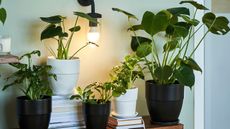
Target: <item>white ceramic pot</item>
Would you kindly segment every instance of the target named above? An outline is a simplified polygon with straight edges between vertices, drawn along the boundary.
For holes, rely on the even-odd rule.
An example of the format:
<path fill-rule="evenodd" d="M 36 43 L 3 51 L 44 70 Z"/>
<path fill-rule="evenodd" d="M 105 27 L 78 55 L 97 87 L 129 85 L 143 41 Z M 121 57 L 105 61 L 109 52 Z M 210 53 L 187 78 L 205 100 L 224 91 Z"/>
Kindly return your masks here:
<path fill-rule="evenodd" d="M 49 78 L 50 83 L 51 87 L 52 90 L 54 95 L 69 95 L 73 94 L 74 89 L 77 84 L 79 78 L 80 60 L 79 58 L 75 58 L 70 60 L 62 60 L 56 59 L 53 57 L 48 57 L 47 64 L 52 66 L 50 73 L 55 74 L 56 74 L 57 78 L 57 80 L 56 80 L 53 78 Z"/>
<path fill-rule="evenodd" d="M 114 110 L 112 115 L 118 116 L 121 117 L 128 117 L 135 116 L 137 114 L 136 111 L 136 105 L 138 94 L 138 88 L 134 88 L 132 89 L 128 89 L 126 93 L 125 94 L 120 96 L 121 97 L 115 97 L 113 100 L 114 105 L 112 106 L 114 106 Z"/>

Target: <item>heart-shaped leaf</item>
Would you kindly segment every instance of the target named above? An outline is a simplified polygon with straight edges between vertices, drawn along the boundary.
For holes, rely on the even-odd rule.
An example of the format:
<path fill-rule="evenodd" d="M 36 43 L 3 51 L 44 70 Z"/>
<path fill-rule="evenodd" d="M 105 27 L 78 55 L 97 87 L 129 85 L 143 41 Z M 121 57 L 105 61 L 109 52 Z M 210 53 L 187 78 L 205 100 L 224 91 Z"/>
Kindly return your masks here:
<path fill-rule="evenodd" d="M 160 12 L 155 15 L 155 14 L 149 11 L 146 11 L 143 16 L 142 21 L 142 23 L 141 23 L 145 31 L 152 36 L 159 32 L 166 30 L 166 29 L 170 22 L 170 18 L 172 17 L 171 13 L 165 10 Z"/>
<path fill-rule="evenodd" d="M 171 67 L 169 66 L 166 66 L 162 67 L 157 67 L 154 71 L 154 73 L 156 77 L 158 80 L 162 80 L 163 81 L 168 80 L 168 78 L 172 75 L 173 71 Z"/>
<path fill-rule="evenodd" d="M 230 30 L 229 25 L 228 27 L 229 22 L 227 18 L 222 16 L 216 17 L 216 15 L 210 12 L 208 13 L 207 13 L 203 16 L 202 20 L 205 25 L 209 28 L 210 32 L 212 32 L 214 34 L 220 35 L 224 35 L 228 33 Z"/>
<path fill-rule="evenodd" d="M 187 16 L 185 15 L 180 15 L 186 22 L 192 25 L 197 26 L 200 22 L 196 19 L 191 19 Z"/>
<path fill-rule="evenodd" d="M 190 67 L 195 70 L 202 72 L 202 70 L 198 64 L 197 65 L 196 61 L 191 58 L 189 58 L 184 61 L 183 62 Z"/>
<path fill-rule="evenodd" d="M 146 42 L 144 43 L 142 43 L 142 44 L 138 46 L 136 53 L 137 56 L 141 58 L 144 57 L 145 57 L 151 53 L 152 49 L 152 48 L 151 44 L 150 44 Z"/>
<path fill-rule="evenodd" d="M 147 43 L 151 44 L 152 40 L 149 39 L 144 37 L 139 36 L 135 37 L 137 36 L 132 36 L 131 45 L 131 49 L 134 51 L 136 51 L 139 45 L 143 43 Z"/>
<path fill-rule="evenodd" d="M 90 21 L 91 22 L 99 24 L 98 23 L 100 22 L 97 22 L 97 19 L 92 17 L 89 15 L 85 13 L 81 12 L 74 12 L 74 15 L 76 15 L 80 17 L 84 18 Z"/>
<path fill-rule="evenodd" d="M 50 25 L 46 28 L 46 29 L 42 31 L 41 36 L 40 40 L 41 39 L 42 40 L 50 38 L 61 35 L 63 34 L 62 29 L 60 26 Z"/>
<path fill-rule="evenodd" d="M 80 30 L 82 28 L 80 26 L 77 26 L 70 28 L 69 31 L 74 32 L 76 32 Z"/>
<path fill-rule="evenodd" d="M 167 42 L 164 46 L 163 48 L 165 53 L 167 51 L 172 51 L 173 50 L 177 47 L 178 43 L 178 40 L 174 40 Z"/>
<path fill-rule="evenodd" d="M 178 7 L 174 8 L 170 8 L 166 10 L 168 11 L 172 14 L 176 16 L 180 16 L 182 14 L 186 15 L 190 15 L 190 12 L 188 8 L 184 7 Z"/>
<path fill-rule="evenodd" d="M 200 4 L 195 1 L 181 1 L 180 4 L 188 3 L 192 5 L 198 9 L 203 10 L 208 10 L 208 8 L 207 8 L 201 4 Z"/>
<path fill-rule="evenodd" d="M 124 14 L 128 16 L 129 20 L 131 18 L 138 20 L 138 18 L 134 15 L 128 12 L 118 8 L 112 8 L 113 11 L 116 11 Z"/>
<path fill-rule="evenodd" d="M 191 87 L 190 88 L 194 85 L 195 81 L 195 76 L 193 72 L 193 69 L 187 66 L 188 65 L 181 64 L 179 68 L 175 71 L 175 76 L 177 80 L 178 80 L 180 84 L 187 86 Z"/>
<path fill-rule="evenodd" d="M 46 17 L 40 17 L 41 20 L 48 23 L 54 24 L 61 23 L 65 17 L 63 17 L 60 15 L 54 15 L 56 16 Z"/>
<path fill-rule="evenodd" d="M 7 13 L 5 9 L 4 8 L 0 8 L 0 20 L 2 23 L 3 25 L 5 22 L 7 17 Z"/>

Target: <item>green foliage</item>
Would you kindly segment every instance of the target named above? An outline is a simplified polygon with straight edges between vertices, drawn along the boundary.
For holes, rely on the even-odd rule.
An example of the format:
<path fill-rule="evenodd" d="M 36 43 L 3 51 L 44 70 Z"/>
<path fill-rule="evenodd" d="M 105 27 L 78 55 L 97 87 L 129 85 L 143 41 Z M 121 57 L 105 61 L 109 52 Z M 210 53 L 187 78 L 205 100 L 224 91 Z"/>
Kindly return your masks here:
<path fill-rule="evenodd" d="M 40 56 L 40 51 L 37 50 L 30 53 L 24 54 L 24 55 L 20 57 L 20 60 L 24 58 L 27 58 L 27 62 L 26 64 L 22 63 L 9 64 L 12 66 L 17 69 L 19 69 L 17 71 L 7 78 L 7 82 L 8 81 L 12 80 L 12 82 L 4 86 L 2 90 L 4 90 L 3 91 L 12 86 L 20 86 L 19 89 L 31 100 L 37 100 L 43 98 L 44 95 L 48 95 L 51 96 L 52 94 L 52 92 L 48 85 L 48 81 L 45 79 L 47 76 L 51 76 L 55 78 L 56 80 L 56 75 L 52 74 L 48 74 L 52 67 L 48 65 L 38 66 L 40 65 L 32 65 L 32 55 L 35 55 Z"/>
<path fill-rule="evenodd" d="M 109 82 L 101 83 L 96 82 L 88 85 L 83 89 L 80 87 L 77 88 L 77 90 L 78 94 L 74 95 L 72 95 L 70 99 L 75 99 L 80 100 L 85 103 L 96 104 L 104 104 L 111 100 L 111 99 L 113 95 L 112 93 L 113 89 L 113 84 Z"/>
<path fill-rule="evenodd" d="M 58 59 L 71 59 L 80 51 L 84 48 L 91 44 L 93 44 L 97 46 L 95 43 L 88 42 L 83 46 L 77 50 L 71 55 L 69 54 L 69 50 L 71 45 L 72 39 L 75 33 L 81 30 L 81 27 L 78 25 L 77 24 L 79 17 L 89 20 L 89 21 L 94 23 L 98 23 L 96 19 L 94 18 L 93 18 L 87 14 L 80 12 L 74 12 L 74 16 L 75 14 L 77 16 L 74 25 L 69 29 L 70 36 L 68 33 L 65 29 L 65 23 L 66 17 L 60 16 L 62 15 L 57 15 L 49 17 L 41 17 L 40 19 L 48 24 L 46 28 L 42 31 L 40 39 L 42 40 L 49 39 L 53 39 L 57 41 L 57 47 L 58 45 L 57 52 L 55 52 L 52 48 L 48 47 L 49 50 L 54 57 Z"/>
<path fill-rule="evenodd" d="M 142 59 L 144 63 L 151 75 L 153 80 L 159 85 L 165 85 L 174 83 L 178 81 L 180 84 L 192 87 L 195 82 L 194 70 L 202 72 L 202 70 L 196 62 L 192 57 L 194 53 L 200 45 L 205 37 L 209 32 L 219 35 L 224 35 L 228 33 L 230 29 L 229 26 L 229 22 L 227 18 L 222 16 L 217 16 L 211 12 L 206 13 L 203 17 L 201 21 L 195 19 L 197 10 L 208 10 L 206 7 L 194 1 L 181 1 L 180 4 L 186 3 L 190 4 L 196 8 L 195 14 L 192 17 L 188 8 L 184 7 L 179 7 L 171 8 L 155 13 L 148 11 L 144 13 L 142 18 L 141 23 L 136 23 L 134 26 L 133 23 L 128 20 L 129 24 L 128 30 L 132 33 L 131 47 L 138 57 Z M 193 38 L 195 34 L 204 24 L 208 28 L 206 33 L 200 40 L 197 46 L 194 47 L 190 54 L 188 49 L 190 42 Z M 164 42 L 163 47 L 163 51 L 158 50 L 157 47 L 156 39 L 159 33 L 165 34 Z M 125 11 L 127 13 L 122 13 L 130 17 L 129 13 Z M 141 32 L 140 34 L 136 31 L 143 31 L 145 36 Z"/>
<path fill-rule="evenodd" d="M 7 13 L 5 8 L 0 8 L 0 20 L 2 23 L 3 25 L 5 22 L 7 17 Z M 3 1 L 0 1 L 0 6 L 2 2 Z"/>
<path fill-rule="evenodd" d="M 143 74 L 141 66 L 138 64 L 141 60 L 141 58 L 140 58 L 135 55 L 127 55 L 125 58 L 124 62 L 121 63 L 121 65 L 115 66 L 112 70 L 111 74 L 110 75 L 111 79 L 111 83 L 112 83 L 114 88 L 113 91 L 113 96 L 117 97 L 121 95 L 122 94 L 126 93 L 126 90 L 129 89 L 133 88 L 133 84 L 135 80 L 139 78 L 144 79 L 144 74 Z"/>

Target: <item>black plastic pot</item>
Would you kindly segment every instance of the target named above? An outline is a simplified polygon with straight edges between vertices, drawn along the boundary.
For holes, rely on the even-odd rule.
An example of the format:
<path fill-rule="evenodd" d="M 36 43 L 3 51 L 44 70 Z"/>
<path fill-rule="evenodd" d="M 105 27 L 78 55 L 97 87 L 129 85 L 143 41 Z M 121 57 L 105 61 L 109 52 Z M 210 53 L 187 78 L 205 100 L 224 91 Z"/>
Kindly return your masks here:
<path fill-rule="evenodd" d="M 106 104 L 95 104 L 83 103 L 84 118 L 85 118 L 86 129 L 106 129 L 106 127 L 107 125 L 110 112 L 111 102 L 107 102 Z"/>
<path fill-rule="evenodd" d="M 27 100 L 29 99 L 25 96 L 20 96 L 22 97 L 17 97 L 17 113 L 19 125 L 20 129 L 48 129 L 50 118 L 52 107 L 51 101 L 51 97 L 47 96 L 46 95 L 43 99 L 37 100 Z"/>
<path fill-rule="evenodd" d="M 164 85 L 156 85 L 154 81 L 150 80 L 146 81 L 146 92 L 145 90 L 146 95 L 146 99 L 149 113 L 151 118 L 151 122 L 160 124 L 165 125 L 169 125 L 176 124 L 179 122 L 178 118 L 180 114 L 183 103 L 184 93 L 184 86 L 181 85 L 177 83 L 176 84 Z"/>

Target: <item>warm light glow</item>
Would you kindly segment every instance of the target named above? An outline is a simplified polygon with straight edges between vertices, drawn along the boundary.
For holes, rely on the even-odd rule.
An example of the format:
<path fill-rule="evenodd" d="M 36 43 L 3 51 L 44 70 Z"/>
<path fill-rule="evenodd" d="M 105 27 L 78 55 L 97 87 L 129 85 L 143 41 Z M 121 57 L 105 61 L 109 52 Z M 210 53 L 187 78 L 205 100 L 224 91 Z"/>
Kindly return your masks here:
<path fill-rule="evenodd" d="M 97 27 L 90 27 L 90 29 L 87 35 L 88 41 L 90 42 L 97 43 L 99 41 L 100 35 L 99 30 L 98 32 Z"/>

